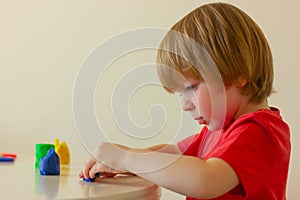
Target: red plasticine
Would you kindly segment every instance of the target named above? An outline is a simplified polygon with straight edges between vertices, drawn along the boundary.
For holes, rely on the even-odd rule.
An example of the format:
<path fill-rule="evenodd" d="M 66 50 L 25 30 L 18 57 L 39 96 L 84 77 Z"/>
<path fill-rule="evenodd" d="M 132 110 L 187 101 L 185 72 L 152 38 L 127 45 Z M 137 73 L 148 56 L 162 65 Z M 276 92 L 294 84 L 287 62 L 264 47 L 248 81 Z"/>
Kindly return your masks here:
<path fill-rule="evenodd" d="M 17 158 L 17 155 L 12 153 L 0 153 L 0 157 L 13 158 Z"/>

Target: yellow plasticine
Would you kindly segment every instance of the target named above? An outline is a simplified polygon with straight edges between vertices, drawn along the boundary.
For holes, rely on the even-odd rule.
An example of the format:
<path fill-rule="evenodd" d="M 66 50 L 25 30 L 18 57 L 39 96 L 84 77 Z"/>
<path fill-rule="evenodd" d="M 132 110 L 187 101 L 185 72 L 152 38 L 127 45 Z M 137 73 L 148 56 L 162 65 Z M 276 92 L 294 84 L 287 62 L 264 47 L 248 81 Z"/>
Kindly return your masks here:
<path fill-rule="evenodd" d="M 60 144 L 59 143 L 59 139 L 57 138 L 55 138 L 54 142 L 55 148 L 55 152 L 59 155 L 60 159 L 60 163 L 63 164 L 69 164 L 70 162 L 70 154 L 68 146 L 65 141 L 61 141 L 63 142 Z"/>

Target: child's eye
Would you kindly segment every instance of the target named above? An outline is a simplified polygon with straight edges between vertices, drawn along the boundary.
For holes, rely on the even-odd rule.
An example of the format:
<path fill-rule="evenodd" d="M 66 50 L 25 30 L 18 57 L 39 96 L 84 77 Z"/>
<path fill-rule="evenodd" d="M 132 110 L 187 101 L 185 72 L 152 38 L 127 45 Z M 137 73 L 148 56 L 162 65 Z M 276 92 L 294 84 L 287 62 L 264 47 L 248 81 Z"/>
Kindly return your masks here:
<path fill-rule="evenodd" d="M 197 89 L 199 85 L 198 84 L 196 85 L 192 85 L 188 87 L 187 88 L 188 91 L 193 91 Z"/>

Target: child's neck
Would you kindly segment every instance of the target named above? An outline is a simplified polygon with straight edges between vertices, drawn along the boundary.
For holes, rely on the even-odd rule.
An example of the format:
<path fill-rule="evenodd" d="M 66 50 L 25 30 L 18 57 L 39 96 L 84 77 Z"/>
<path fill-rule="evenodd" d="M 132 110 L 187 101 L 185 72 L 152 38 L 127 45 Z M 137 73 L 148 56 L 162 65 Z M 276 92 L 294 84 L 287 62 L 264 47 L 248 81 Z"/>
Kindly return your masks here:
<path fill-rule="evenodd" d="M 238 110 L 237 111 L 235 116 L 234 119 L 235 120 L 241 116 L 242 115 L 253 112 L 264 109 L 268 109 L 269 110 L 270 108 L 268 104 L 267 100 L 265 100 L 259 103 L 250 103 L 247 101 L 249 100 L 245 101 L 240 105 Z"/>

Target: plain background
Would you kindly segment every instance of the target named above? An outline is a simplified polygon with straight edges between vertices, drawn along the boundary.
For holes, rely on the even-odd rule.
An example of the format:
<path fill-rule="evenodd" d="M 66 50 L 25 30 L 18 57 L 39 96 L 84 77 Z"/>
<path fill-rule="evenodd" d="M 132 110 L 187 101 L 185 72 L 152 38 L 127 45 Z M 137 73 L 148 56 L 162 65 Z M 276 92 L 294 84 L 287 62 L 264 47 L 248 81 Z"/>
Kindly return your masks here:
<path fill-rule="evenodd" d="M 82 62 L 93 48 L 108 38 L 125 31 L 143 27 L 156 27 L 169 28 L 182 17 L 198 6 L 213 1 L 177 0 L 152 1 L 138 0 L 119 1 L 115 0 L 66 0 L 36 1 L 32 0 L 22 1 L 8 1 L 0 0 L 0 25 L 1 29 L 0 46 L 0 91 L 1 95 L 0 106 L 0 152 L 13 152 L 19 154 L 34 154 L 34 144 L 39 143 L 52 143 L 55 137 L 67 142 L 70 148 L 72 161 L 83 161 L 87 154 L 78 136 L 73 119 L 72 104 L 73 85 Z M 289 200 L 296 200 L 300 198 L 300 193 L 298 183 L 300 179 L 300 169 L 299 145 L 300 141 L 299 108 L 298 103 L 300 99 L 298 84 L 299 67 L 298 62 L 299 55 L 300 33 L 299 21 L 300 17 L 299 9 L 300 3 L 295 0 L 280 1 L 276 0 L 262 0 L 243 1 L 233 0 L 228 2 L 241 8 L 253 18 L 260 26 L 268 39 L 273 53 L 275 72 L 275 88 L 277 92 L 270 99 L 270 104 L 280 108 L 283 116 L 291 128 L 292 153 L 287 195 Z M 146 91 L 135 94 L 129 106 L 132 111 L 132 118 L 138 124 L 149 123 L 148 109 L 152 102 L 145 99 L 164 102 L 169 112 L 163 136 L 149 141 L 141 141 L 135 142 L 117 135 L 118 130 L 112 120 L 109 108 L 101 103 L 102 95 L 96 96 L 96 106 L 98 118 L 107 118 L 105 123 L 106 129 L 112 131 L 106 134 L 111 141 L 121 142 L 135 146 L 143 146 L 171 140 L 167 132 L 173 132 L 171 120 L 178 118 L 178 111 L 172 110 L 172 106 L 178 107 L 174 98 L 164 93 L 159 89 L 150 87 Z M 114 64 L 114 70 L 108 76 L 112 78 L 105 80 L 99 88 L 106 92 L 111 90 L 112 80 L 118 80 L 118 66 L 133 66 L 155 61 L 155 52 L 151 51 L 133 53 L 117 60 Z M 184 199 L 180 195 L 164 190 L 162 199 Z M 192 123 L 193 129 L 186 127 L 186 133 L 195 128 Z"/>

